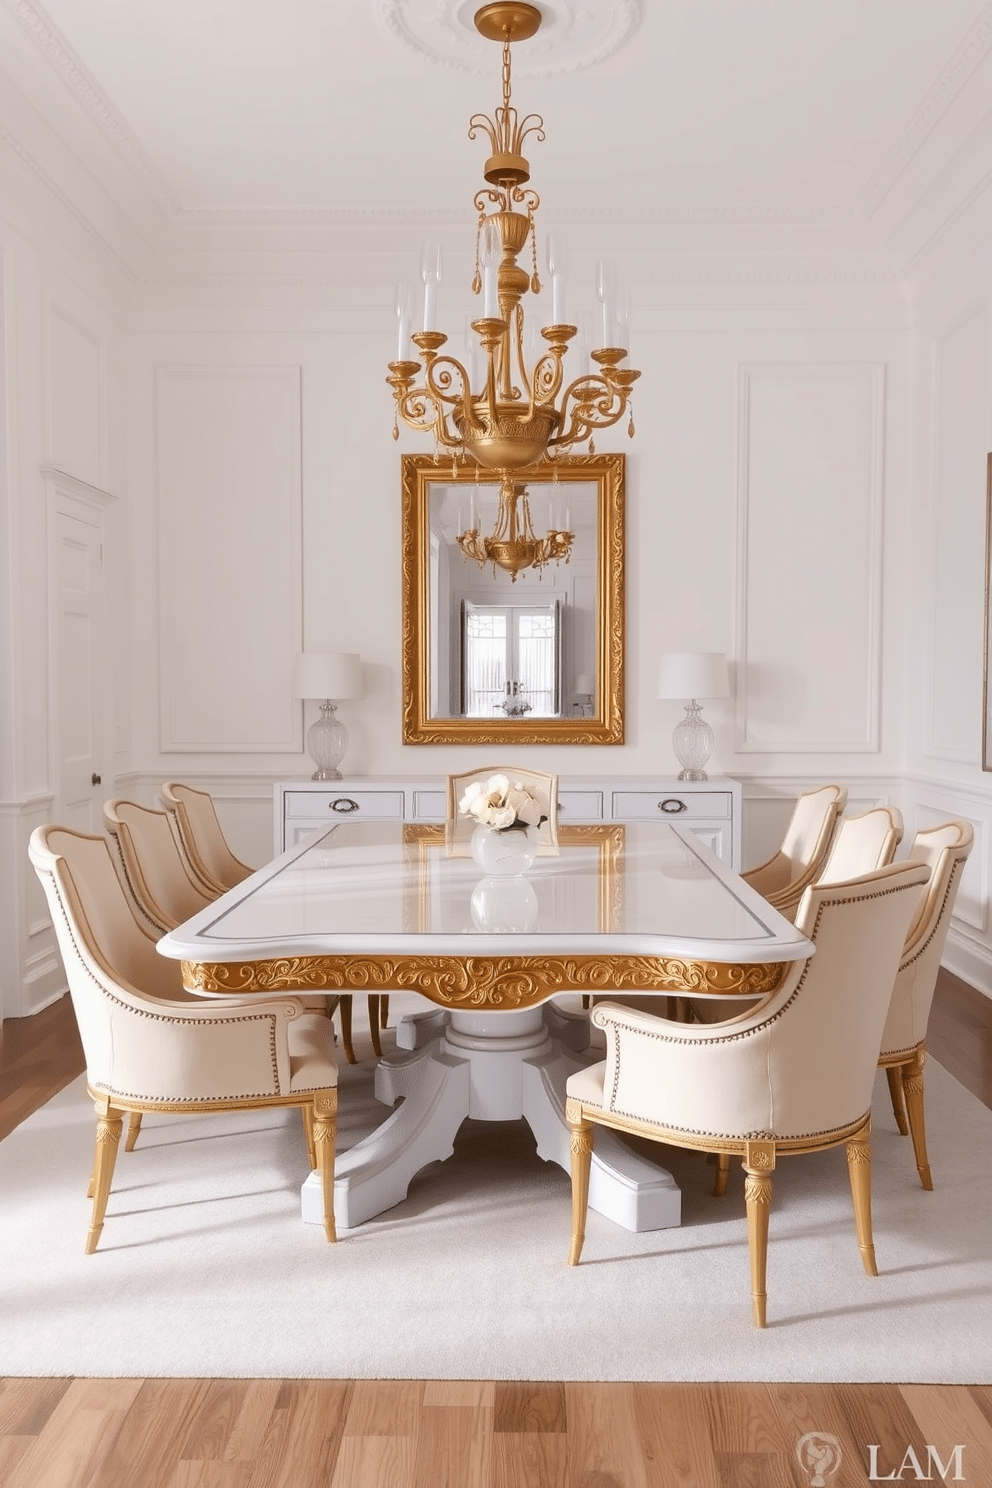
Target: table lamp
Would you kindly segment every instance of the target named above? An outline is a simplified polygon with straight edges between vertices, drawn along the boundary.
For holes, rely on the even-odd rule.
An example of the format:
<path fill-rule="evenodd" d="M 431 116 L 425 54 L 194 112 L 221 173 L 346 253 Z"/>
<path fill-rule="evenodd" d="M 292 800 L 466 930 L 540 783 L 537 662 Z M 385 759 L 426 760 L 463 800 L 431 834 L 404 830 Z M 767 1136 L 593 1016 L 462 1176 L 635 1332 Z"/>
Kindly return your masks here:
<path fill-rule="evenodd" d="M 342 778 L 338 766 L 347 748 L 348 738 L 345 726 L 336 716 L 336 701 L 363 697 L 363 681 L 360 656 L 355 653 L 327 653 L 305 652 L 298 655 L 293 675 L 293 696 L 302 699 L 321 699 L 321 715 L 311 726 L 307 734 L 307 750 L 317 767 L 311 778 L 317 780 Z"/>
<path fill-rule="evenodd" d="M 708 777 L 704 767 L 713 751 L 714 737 L 711 727 L 702 717 L 698 698 L 729 697 L 729 679 L 726 658 L 723 653 L 699 652 L 663 653 L 660 663 L 657 692 L 659 699 L 686 700 L 685 717 L 676 726 L 673 735 L 673 749 L 682 768 L 678 776 L 680 780 L 705 781 Z"/>

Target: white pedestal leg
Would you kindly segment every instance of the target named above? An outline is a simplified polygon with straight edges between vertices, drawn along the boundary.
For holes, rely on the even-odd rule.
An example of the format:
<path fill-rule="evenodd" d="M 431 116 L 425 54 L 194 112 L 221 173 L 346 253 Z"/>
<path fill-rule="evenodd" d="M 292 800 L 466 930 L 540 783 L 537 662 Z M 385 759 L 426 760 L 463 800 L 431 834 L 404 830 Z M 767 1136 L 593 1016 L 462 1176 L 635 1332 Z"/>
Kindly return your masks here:
<path fill-rule="evenodd" d="M 405 1057 L 382 1059 L 375 1072 L 376 1097 L 388 1104 L 404 1102 L 380 1127 L 340 1157 L 336 1165 L 335 1214 L 338 1226 L 350 1229 L 402 1201 L 415 1174 L 430 1162 L 450 1157 L 457 1131 L 465 1117 L 495 1122 L 525 1118 L 536 1136 L 538 1155 L 570 1171 L 569 1132 L 564 1118 L 565 1086 L 568 1076 L 596 1056 L 580 1053 L 549 1036 L 542 1007 L 512 1013 L 451 1012 L 443 1035 Z M 597 1129 L 590 1184 L 590 1206 L 629 1230 L 642 1231 L 680 1224 L 680 1193 L 671 1175 L 637 1155 L 616 1133 Z M 314 1173 L 302 1187 L 302 1209 L 305 1222 L 323 1223 L 319 1181 Z"/>

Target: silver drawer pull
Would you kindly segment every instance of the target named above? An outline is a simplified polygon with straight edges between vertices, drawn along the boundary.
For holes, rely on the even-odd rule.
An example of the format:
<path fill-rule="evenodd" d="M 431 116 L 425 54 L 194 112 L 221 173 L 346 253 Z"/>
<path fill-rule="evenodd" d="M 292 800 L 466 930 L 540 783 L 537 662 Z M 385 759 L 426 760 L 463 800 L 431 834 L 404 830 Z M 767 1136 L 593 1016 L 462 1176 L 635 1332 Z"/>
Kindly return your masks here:
<path fill-rule="evenodd" d="M 677 798 L 668 798 L 658 803 L 658 808 L 667 814 L 678 814 L 686 810 L 687 806 L 685 801 Z"/>
<path fill-rule="evenodd" d="M 350 798 L 337 798 L 329 803 L 329 809 L 338 813 L 345 814 L 349 814 L 360 809 L 359 803 Z"/>

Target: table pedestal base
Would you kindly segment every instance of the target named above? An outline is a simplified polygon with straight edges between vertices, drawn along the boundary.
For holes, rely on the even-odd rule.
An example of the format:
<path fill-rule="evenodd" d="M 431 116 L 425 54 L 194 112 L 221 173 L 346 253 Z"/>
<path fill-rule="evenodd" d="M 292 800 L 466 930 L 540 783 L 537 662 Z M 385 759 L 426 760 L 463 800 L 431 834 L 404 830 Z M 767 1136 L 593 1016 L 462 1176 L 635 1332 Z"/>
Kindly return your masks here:
<path fill-rule="evenodd" d="M 563 1115 L 567 1077 L 596 1058 L 575 1048 L 587 1038 L 587 1023 L 549 1004 L 518 1013 L 433 1012 L 404 1019 L 397 1028 L 397 1043 L 413 1052 L 381 1060 L 375 1072 L 375 1097 L 387 1104 L 403 1103 L 380 1127 L 339 1157 L 336 1165 L 335 1217 L 338 1228 L 350 1229 L 403 1201 L 414 1175 L 430 1162 L 450 1158 L 458 1129 L 466 1118 L 494 1121 L 526 1120 L 536 1138 L 538 1156 L 570 1171 L 569 1132 Z M 644 1231 L 680 1225 L 681 1194 L 671 1175 L 640 1156 L 615 1133 L 600 1127 L 596 1132 L 589 1191 L 589 1206 L 629 1230 Z M 323 1224 L 319 1177 L 312 1173 L 301 1189 L 303 1221 Z"/>

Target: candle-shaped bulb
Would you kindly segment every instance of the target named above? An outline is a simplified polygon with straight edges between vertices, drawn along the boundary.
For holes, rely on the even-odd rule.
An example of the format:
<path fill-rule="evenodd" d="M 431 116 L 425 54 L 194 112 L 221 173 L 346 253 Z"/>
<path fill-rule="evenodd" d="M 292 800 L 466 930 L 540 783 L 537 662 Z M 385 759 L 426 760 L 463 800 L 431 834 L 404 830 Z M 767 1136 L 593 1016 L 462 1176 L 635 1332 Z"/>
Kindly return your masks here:
<path fill-rule="evenodd" d="M 604 347 L 614 346 L 614 319 L 618 286 L 615 265 L 608 260 L 601 260 L 597 263 L 596 276 L 596 289 L 601 308 L 602 339 L 600 345 Z"/>
<path fill-rule="evenodd" d="M 629 362 L 631 347 L 630 330 L 631 310 L 630 291 L 625 287 L 620 290 L 617 301 L 616 327 L 617 331 L 617 345 L 625 349 Z"/>
<path fill-rule="evenodd" d="M 397 361 L 409 360 L 409 339 L 411 331 L 413 310 L 413 287 L 408 281 L 396 285 L 395 310 L 397 322 Z"/>
<path fill-rule="evenodd" d="M 565 323 L 565 278 L 567 267 L 567 258 L 562 237 L 549 236 L 547 246 L 547 263 L 552 293 L 551 325 L 560 325 Z"/>
<path fill-rule="evenodd" d="M 439 243 L 429 242 L 424 244 L 421 262 L 421 277 L 424 284 L 424 308 L 422 330 L 432 332 L 435 328 L 437 305 L 437 288 L 441 278 L 441 248 Z"/>
<path fill-rule="evenodd" d="M 484 225 L 481 243 L 481 254 L 483 273 L 483 317 L 496 319 L 499 315 L 498 288 L 498 267 L 502 255 L 500 234 L 496 225 L 490 218 Z"/>

